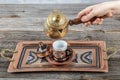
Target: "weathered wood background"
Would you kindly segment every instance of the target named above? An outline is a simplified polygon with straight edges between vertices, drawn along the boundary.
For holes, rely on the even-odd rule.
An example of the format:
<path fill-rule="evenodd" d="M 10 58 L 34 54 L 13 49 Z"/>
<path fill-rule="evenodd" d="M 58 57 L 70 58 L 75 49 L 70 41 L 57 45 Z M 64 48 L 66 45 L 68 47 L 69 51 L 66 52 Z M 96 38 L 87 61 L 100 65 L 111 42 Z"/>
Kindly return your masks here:
<path fill-rule="evenodd" d="M 83 9 L 92 4 L 55 4 L 47 5 L 40 4 L 42 5 L 37 4 L 31 5 L 9 5 L 1 4 L 0 7 L 0 50 L 6 48 L 11 49 L 15 49 L 17 42 L 27 40 L 51 40 L 51 39 L 46 36 L 43 31 L 43 25 L 45 20 L 49 13 L 55 9 L 57 9 L 64 13 L 68 19 L 74 18 L 76 17 L 78 12 Z M 109 79 L 113 80 L 117 79 L 120 80 L 120 51 L 118 51 L 118 53 L 111 58 L 110 57 L 109 64 L 109 72 L 107 73 L 98 73 L 78 72 L 40 72 L 34 73 L 36 72 L 30 73 L 18 73 L 10 74 L 12 73 L 7 73 L 7 70 L 9 63 L 10 62 L 0 57 L 0 79 L 11 80 L 20 80 L 37 79 L 41 80 L 46 79 L 52 79 L 50 80 L 60 79 L 69 80 L 67 79 L 76 80 L 74 79 L 79 80 L 81 79 L 86 80 L 109 80 Z M 85 38 L 89 38 L 91 40 L 102 40 L 106 41 L 107 47 L 112 47 L 114 46 L 118 48 L 119 50 L 120 46 L 120 19 L 119 17 L 117 18 L 112 18 L 106 19 L 102 25 L 95 25 L 93 26 L 85 27 L 82 25 L 78 25 L 69 27 L 69 31 L 68 34 L 62 39 L 73 40 L 80 40 Z M 8 54 L 8 56 L 13 56 L 10 54 Z"/>

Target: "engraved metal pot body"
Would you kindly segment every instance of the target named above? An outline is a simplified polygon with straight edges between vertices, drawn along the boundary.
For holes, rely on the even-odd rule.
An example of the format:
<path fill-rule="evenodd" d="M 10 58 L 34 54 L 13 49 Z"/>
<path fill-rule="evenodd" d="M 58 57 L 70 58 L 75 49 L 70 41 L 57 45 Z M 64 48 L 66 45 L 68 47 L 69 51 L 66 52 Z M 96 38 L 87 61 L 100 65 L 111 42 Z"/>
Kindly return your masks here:
<path fill-rule="evenodd" d="M 58 11 L 56 10 L 57 11 L 53 11 L 48 17 L 44 25 L 44 30 L 47 36 L 53 39 L 59 39 L 65 36 L 68 30 L 68 22 L 65 16 L 66 15 L 64 15 Z"/>

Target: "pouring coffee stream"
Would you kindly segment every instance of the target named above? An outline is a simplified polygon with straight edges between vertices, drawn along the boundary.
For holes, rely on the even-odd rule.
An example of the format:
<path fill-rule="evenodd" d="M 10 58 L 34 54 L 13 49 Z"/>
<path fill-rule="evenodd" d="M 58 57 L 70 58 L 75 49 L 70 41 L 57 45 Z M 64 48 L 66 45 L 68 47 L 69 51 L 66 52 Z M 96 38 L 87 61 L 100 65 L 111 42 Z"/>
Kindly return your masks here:
<path fill-rule="evenodd" d="M 54 10 L 48 17 L 44 25 L 44 30 L 47 36 L 53 39 L 59 39 L 65 36 L 68 31 L 68 26 L 77 25 L 78 24 L 85 23 L 80 20 L 82 19 L 77 18 L 69 20 L 66 19 L 66 16 L 57 10 Z M 90 19 L 93 21 L 97 18 L 92 18 L 94 19 Z"/>

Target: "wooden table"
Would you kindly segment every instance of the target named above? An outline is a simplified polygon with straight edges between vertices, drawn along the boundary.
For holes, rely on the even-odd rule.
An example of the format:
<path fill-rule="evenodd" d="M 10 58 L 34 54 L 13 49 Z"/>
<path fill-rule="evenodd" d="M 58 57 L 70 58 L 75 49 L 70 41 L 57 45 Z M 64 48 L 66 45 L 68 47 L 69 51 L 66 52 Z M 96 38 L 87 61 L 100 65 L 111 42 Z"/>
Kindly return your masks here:
<path fill-rule="evenodd" d="M 50 5 L 25 5 L 7 5 L 1 4 L 0 7 L 0 50 L 5 48 L 10 49 L 15 49 L 17 42 L 27 40 L 31 41 L 38 40 L 52 40 L 46 36 L 43 31 L 43 24 L 48 15 L 52 10 L 57 9 L 59 10 L 66 15 L 68 19 L 70 19 L 76 17 L 77 13 L 81 10 L 85 8 L 89 5 L 92 5 L 90 4 L 62 4 L 56 5 L 58 4 Z M 7 73 L 7 70 L 9 63 L 10 62 L 0 57 L 0 76 L 1 80 L 4 78 L 6 80 L 16 80 L 17 77 L 17 80 L 27 80 L 32 78 L 33 79 L 40 79 L 38 80 L 49 79 L 53 80 L 56 79 L 63 79 L 67 80 L 69 79 L 73 80 L 74 79 L 78 80 L 82 79 L 87 80 L 105 80 L 112 79 L 110 80 L 120 79 L 120 51 L 118 51 L 118 53 L 109 59 L 109 72 L 107 73 L 98 73 L 78 72 L 40 72 L 34 73 L 36 72 L 30 73 L 18 73 L 10 74 L 12 73 Z M 69 31 L 68 34 L 62 39 L 73 40 L 79 40 L 83 39 L 88 38 L 91 40 L 101 40 L 106 41 L 107 47 L 112 47 L 114 46 L 118 48 L 119 50 L 120 46 L 120 19 L 119 17 L 117 18 L 112 18 L 106 19 L 102 25 L 97 25 L 86 27 L 85 27 L 82 25 L 78 25 L 69 27 Z M 10 54 L 8 54 L 8 56 L 13 56 Z"/>

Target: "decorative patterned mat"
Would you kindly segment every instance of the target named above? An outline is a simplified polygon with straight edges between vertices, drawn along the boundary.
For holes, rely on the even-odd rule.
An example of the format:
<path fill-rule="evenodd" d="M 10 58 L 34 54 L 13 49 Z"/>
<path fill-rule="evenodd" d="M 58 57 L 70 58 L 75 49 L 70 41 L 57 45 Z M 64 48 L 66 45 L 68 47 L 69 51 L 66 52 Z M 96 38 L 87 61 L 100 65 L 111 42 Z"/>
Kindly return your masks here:
<path fill-rule="evenodd" d="M 78 41 L 69 41 L 67 42 L 71 45 L 69 47 L 73 49 L 74 53 L 72 62 L 68 63 L 70 64 L 60 65 L 55 65 L 50 63 L 47 58 L 49 57 L 44 57 L 40 58 L 36 53 L 36 52 L 39 48 L 39 42 L 41 42 L 45 43 L 51 47 L 52 41 L 25 41 L 17 44 L 16 51 L 19 51 L 13 55 L 13 60 L 15 61 L 10 62 L 10 64 L 8 68 L 8 72 L 26 72 L 49 71 L 81 71 L 98 72 L 108 72 L 108 64 L 107 60 L 104 60 L 104 56 L 105 57 L 108 55 L 103 51 L 106 49 L 106 45 L 104 41 L 88 41 L 84 42 Z"/>

